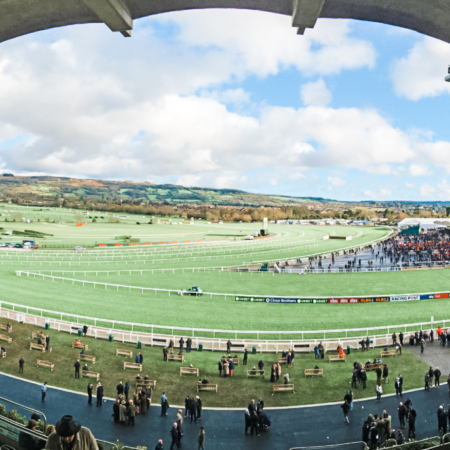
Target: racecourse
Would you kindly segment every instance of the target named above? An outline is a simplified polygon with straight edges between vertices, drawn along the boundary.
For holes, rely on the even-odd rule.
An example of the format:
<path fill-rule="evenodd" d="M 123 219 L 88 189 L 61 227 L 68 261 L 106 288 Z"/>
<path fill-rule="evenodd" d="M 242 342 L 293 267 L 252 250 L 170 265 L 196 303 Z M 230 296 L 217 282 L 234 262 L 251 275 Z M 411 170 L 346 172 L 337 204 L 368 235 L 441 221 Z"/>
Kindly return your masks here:
<path fill-rule="evenodd" d="M 87 225 L 76 227 L 80 212 L 58 209 L 34 210 L 19 208 L 2 213 L 8 222 L 1 223 L 5 230 L 32 230 L 53 235 L 37 239 L 41 249 L 33 251 L 3 249 L 0 253 L 1 301 L 61 312 L 105 319 L 167 326 L 246 331 L 288 331 L 357 328 L 429 321 L 432 315 L 437 321 L 449 318 L 445 299 L 405 303 L 340 305 L 324 304 L 272 304 L 234 301 L 235 295 L 300 297 L 371 296 L 385 296 L 397 294 L 450 291 L 450 271 L 445 269 L 400 272 L 308 275 L 271 273 L 233 272 L 230 268 L 250 266 L 256 268 L 268 261 L 295 260 L 350 247 L 359 247 L 386 237 L 391 230 L 377 227 L 270 225 L 271 237 L 252 241 L 242 240 L 243 236 L 259 231 L 261 224 L 212 224 L 202 221 L 181 225 L 179 217 L 170 219 L 178 224 L 170 225 L 166 222 L 151 225 L 141 216 L 114 217 L 119 223 L 110 222 L 110 216 L 91 213 L 86 216 Z M 100 248 L 74 253 L 72 245 L 88 246 L 95 243 L 121 243 L 115 238 L 124 234 L 143 241 L 170 242 L 172 244 L 115 248 Z M 177 295 L 176 291 L 195 286 L 215 294 L 198 297 Z M 323 239 L 325 235 L 352 236 L 352 241 Z M 9 222 L 20 213 L 34 223 Z M 2 235 L 2 242 L 20 241 L 23 237 Z M 30 272 L 30 276 L 15 276 L 18 270 Z M 33 274 L 51 275 L 57 279 L 41 278 Z M 326 266 L 330 261 L 329 257 L 323 261 Z"/>

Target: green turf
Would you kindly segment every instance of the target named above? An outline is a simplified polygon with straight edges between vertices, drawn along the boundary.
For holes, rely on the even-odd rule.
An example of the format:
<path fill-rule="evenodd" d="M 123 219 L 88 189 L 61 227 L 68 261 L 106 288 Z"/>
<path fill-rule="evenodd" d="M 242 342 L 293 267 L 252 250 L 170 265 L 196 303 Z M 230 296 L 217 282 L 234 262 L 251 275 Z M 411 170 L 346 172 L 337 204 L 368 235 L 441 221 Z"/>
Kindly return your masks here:
<path fill-rule="evenodd" d="M 326 359 L 317 361 L 312 354 L 296 354 L 295 363 L 290 369 L 283 366 L 283 374 L 287 369 L 296 392 L 284 392 L 273 394 L 269 375 L 264 378 L 247 378 L 246 371 L 256 365 L 261 358 L 264 362 L 266 370 L 281 355 L 269 354 L 249 355 L 248 366 L 237 365 L 233 378 L 218 378 L 217 362 L 220 358 L 220 353 L 194 351 L 185 355 L 186 359 L 185 363 L 163 362 L 162 347 L 143 347 L 142 352 L 144 357 L 143 374 L 158 381 L 153 396 L 153 402 L 158 403 L 162 392 L 165 391 L 171 404 L 183 405 L 185 395 L 196 395 L 196 377 L 191 375 L 179 375 L 179 366 L 192 364 L 200 369 L 200 375 L 211 383 L 218 384 L 218 393 L 204 392 L 200 394 L 204 407 L 245 407 L 252 398 L 263 397 L 267 407 L 300 405 L 341 401 L 346 391 L 351 388 L 351 377 L 354 361 L 365 362 L 379 356 L 380 349 L 349 355 L 346 362 L 329 363 Z M 3 372 L 18 376 L 18 360 L 23 354 L 25 361 L 23 378 L 41 383 L 46 380 L 50 387 L 57 386 L 85 393 L 89 380 L 85 378 L 75 379 L 73 366 L 79 353 L 70 347 L 75 336 L 50 330 L 52 352 L 43 353 L 29 350 L 32 331 L 42 331 L 33 326 L 13 323 L 13 332 L 8 335 L 14 339 L 12 344 L 3 344 L 7 350 L 7 358 L 0 360 Z M 129 381 L 133 388 L 136 371 L 123 369 L 123 361 L 130 360 L 122 356 L 115 356 L 115 348 L 131 349 L 136 354 L 136 345 L 118 343 L 90 338 L 81 338 L 82 342 L 90 345 L 87 354 L 96 356 L 97 360 L 95 364 L 88 363 L 90 370 L 101 372 L 101 381 L 104 386 L 106 396 L 115 398 L 116 392 L 115 387 L 119 381 Z M 403 349 L 403 355 L 385 360 L 390 369 L 389 382 L 383 386 L 384 394 L 394 393 L 394 376 L 403 373 L 405 390 L 422 387 L 424 374 L 428 366 L 408 351 Z M 368 371 L 367 389 L 363 391 L 361 387 L 354 389 L 355 399 L 375 396 L 376 374 Z M 304 378 L 304 368 L 313 368 L 317 364 L 324 369 L 324 377 Z M 36 367 L 36 359 L 48 360 L 55 364 L 55 371 Z M 0 323 L 7 323 L 3 318 Z"/>

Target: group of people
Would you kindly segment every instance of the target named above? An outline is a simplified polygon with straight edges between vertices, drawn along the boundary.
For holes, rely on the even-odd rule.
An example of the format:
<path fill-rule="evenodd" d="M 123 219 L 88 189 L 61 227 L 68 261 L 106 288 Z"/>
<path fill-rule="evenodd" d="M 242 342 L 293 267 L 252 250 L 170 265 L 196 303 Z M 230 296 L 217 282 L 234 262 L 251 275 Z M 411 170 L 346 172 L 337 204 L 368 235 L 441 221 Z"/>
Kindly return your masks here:
<path fill-rule="evenodd" d="M 237 354 L 233 357 L 232 358 L 230 354 L 227 356 L 224 354 L 218 364 L 219 376 L 220 377 L 221 377 L 223 373 L 224 378 L 229 376 L 232 377 L 235 369 L 235 364 L 233 360 L 233 358 L 237 358 Z"/>
<path fill-rule="evenodd" d="M 268 431 L 271 425 L 270 417 L 264 411 L 264 402 L 260 396 L 257 404 L 253 398 L 245 411 L 245 434 L 247 434 L 250 427 L 250 433 L 252 437 L 254 432 L 258 437 L 262 431 Z"/>
<path fill-rule="evenodd" d="M 368 418 L 365 420 L 362 429 L 362 439 L 370 449 L 375 449 L 382 446 L 389 447 L 405 444 L 405 438 L 402 430 L 400 429 L 396 432 L 396 430 L 392 428 L 392 419 L 385 409 L 379 417 L 378 414 L 369 414 Z M 415 424 L 416 412 L 412 408 L 412 402 L 409 411 L 401 402 L 398 409 L 399 410 L 400 428 L 405 428 L 404 427 L 404 421 L 407 413 L 408 413 L 407 418 L 409 426 L 408 438 L 415 437 Z"/>

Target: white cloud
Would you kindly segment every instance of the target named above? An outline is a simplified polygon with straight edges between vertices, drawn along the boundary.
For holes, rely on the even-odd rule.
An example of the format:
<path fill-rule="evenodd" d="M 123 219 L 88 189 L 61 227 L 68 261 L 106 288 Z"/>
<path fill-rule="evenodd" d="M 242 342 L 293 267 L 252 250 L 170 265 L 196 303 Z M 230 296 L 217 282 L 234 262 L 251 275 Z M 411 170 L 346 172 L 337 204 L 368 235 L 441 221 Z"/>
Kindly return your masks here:
<path fill-rule="evenodd" d="M 408 188 L 414 188 L 416 186 L 415 183 L 405 183 L 405 186 Z"/>
<path fill-rule="evenodd" d="M 386 199 L 392 196 L 392 192 L 390 190 L 383 188 L 379 188 L 378 192 L 368 191 L 364 191 L 364 195 L 369 198 L 374 199 Z"/>
<path fill-rule="evenodd" d="M 450 185 L 444 178 L 441 183 L 438 184 L 438 193 L 439 197 L 446 200 L 450 200 Z"/>
<path fill-rule="evenodd" d="M 327 106 L 331 103 L 332 99 L 332 94 L 328 89 L 323 79 L 319 78 L 316 82 L 312 82 L 304 84 L 301 88 L 301 97 L 304 105 L 309 106 L 309 105 L 316 106 Z"/>
<path fill-rule="evenodd" d="M 327 180 L 331 185 L 336 186 L 342 186 L 346 184 L 346 181 L 338 177 L 328 177 Z"/>
<path fill-rule="evenodd" d="M 425 183 L 420 187 L 419 192 L 420 196 L 425 197 L 430 197 L 436 190 L 435 188 L 427 183 Z"/>
<path fill-rule="evenodd" d="M 446 93 L 450 93 L 450 83 L 446 83 L 444 79 L 447 72 L 447 63 L 450 62 L 450 44 L 444 42 L 430 37 L 424 37 L 418 43 L 417 41 L 406 57 L 396 60 L 393 64 L 391 72 L 391 76 L 396 94 L 411 100 L 418 100 L 424 97 L 434 97 Z"/>
<path fill-rule="evenodd" d="M 409 172 L 411 176 L 421 176 L 430 175 L 431 173 L 429 169 L 426 165 L 418 164 L 411 164 L 409 167 Z"/>
<path fill-rule="evenodd" d="M 271 186 L 275 186 L 279 183 L 278 182 L 277 178 L 273 177 L 272 176 L 269 180 L 269 185 Z"/>

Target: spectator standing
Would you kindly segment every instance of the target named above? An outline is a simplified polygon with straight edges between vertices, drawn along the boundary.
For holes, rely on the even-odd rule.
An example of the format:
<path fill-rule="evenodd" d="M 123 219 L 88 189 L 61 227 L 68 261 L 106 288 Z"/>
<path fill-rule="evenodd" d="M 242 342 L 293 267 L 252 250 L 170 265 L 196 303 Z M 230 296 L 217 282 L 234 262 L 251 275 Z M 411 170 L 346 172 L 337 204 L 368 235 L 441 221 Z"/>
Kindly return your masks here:
<path fill-rule="evenodd" d="M 388 381 L 389 369 L 386 363 L 385 365 L 384 363 L 383 368 L 383 374 L 382 374 L 384 382 L 387 383 Z"/>
<path fill-rule="evenodd" d="M 44 382 L 41 386 L 41 401 L 44 402 L 45 402 L 46 393 L 47 391 L 47 382 Z"/>
<path fill-rule="evenodd" d="M 163 347 L 163 359 L 164 361 L 168 361 L 168 351 L 166 347 Z"/>
<path fill-rule="evenodd" d="M 186 342 L 187 348 L 186 347 L 186 352 L 189 353 L 191 352 L 192 344 L 192 339 L 189 337 Z"/>
<path fill-rule="evenodd" d="M 164 441 L 160 439 L 158 442 L 158 443 L 155 448 L 155 450 L 164 450 L 163 442 Z"/>
<path fill-rule="evenodd" d="M 243 365 L 247 365 L 248 357 L 248 352 L 246 348 L 245 347 L 244 352 Z"/>
<path fill-rule="evenodd" d="M 250 417 L 251 431 L 251 436 L 253 436 L 253 432 L 254 430 L 257 436 L 259 436 L 260 435 L 259 430 L 259 419 L 255 410 L 251 415 Z"/>
<path fill-rule="evenodd" d="M 190 407 L 191 399 L 189 395 L 185 398 L 185 410 L 184 417 L 187 417 L 188 413 L 190 413 Z"/>
<path fill-rule="evenodd" d="M 228 340 L 226 346 L 227 344 L 227 354 L 230 354 L 231 352 L 231 347 L 232 345 L 230 340 Z"/>
<path fill-rule="evenodd" d="M 46 348 L 47 352 L 49 349 L 50 341 L 50 337 L 48 334 L 45 339 L 46 343 Z"/>
<path fill-rule="evenodd" d="M 114 402 L 113 407 L 113 411 L 114 423 L 119 423 L 120 417 L 120 400 L 118 399 Z"/>
<path fill-rule="evenodd" d="M 441 372 L 437 366 L 436 369 L 434 371 L 435 384 L 435 388 L 439 388 L 440 386 L 440 380 Z"/>
<path fill-rule="evenodd" d="M 84 337 L 86 337 L 88 330 L 88 326 L 84 325 L 83 328 L 83 333 Z"/>
<path fill-rule="evenodd" d="M 136 407 L 134 404 L 135 403 L 131 400 L 130 399 L 128 409 L 129 425 L 134 426 L 135 426 Z"/>
<path fill-rule="evenodd" d="M 178 442 L 178 434 L 177 425 L 178 424 L 174 423 L 172 428 L 170 432 L 171 434 L 172 442 L 170 448 L 170 450 L 173 450 L 174 445 L 176 445 L 179 449 L 180 445 Z"/>
<path fill-rule="evenodd" d="M 413 409 L 411 409 L 408 419 L 408 423 L 409 427 L 408 430 L 408 438 L 415 438 L 415 429 L 416 411 Z"/>
<path fill-rule="evenodd" d="M 92 398 L 93 388 L 93 384 L 89 383 L 87 387 L 88 399 L 88 405 L 92 405 Z"/>
<path fill-rule="evenodd" d="M 377 384 L 376 389 L 377 398 L 377 402 L 381 402 L 382 391 L 382 387 L 381 384 Z"/>
<path fill-rule="evenodd" d="M 449 388 L 449 397 L 450 395 L 450 373 L 447 379 L 447 383 Z"/>
<path fill-rule="evenodd" d="M 200 429 L 198 439 L 198 450 L 206 450 L 204 449 L 205 437 L 205 431 L 203 426 L 201 426 Z"/>
<path fill-rule="evenodd" d="M 196 400 L 192 398 L 190 404 L 190 410 L 191 424 L 194 420 L 195 424 L 197 421 L 197 402 Z"/>
<path fill-rule="evenodd" d="M 423 354 L 424 350 L 426 344 L 424 339 L 423 338 L 420 340 L 421 354 Z"/>
<path fill-rule="evenodd" d="M 289 374 L 286 372 L 284 375 L 284 383 L 285 385 L 289 384 L 290 378 L 289 379 Z"/>
<path fill-rule="evenodd" d="M 379 367 L 376 368 L 377 381 L 377 385 L 381 384 L 382 369 Z"/>
<path fill-rule="evenodd" d="M 250 414 L 248 410 L 245 410 L 245 434 L 249 433 L 248 432 L 249 427 L 250 429 L 251 423 L 250 418 Z"/>
<path fill-rule="evenodd" d="M 196 396 L 197 406 L 197 416 L 198 420 L 200 420 L 202 415 L 202 401 L 200 397 L 198 396 Z"/>
<path fill-rule="evenodd" d="M 402 332 L 400 332 L 399 335 L 400 346 L 403 347 L 403 344 L 404 336 Z"/>
<path fill-rule="evenodd" d="M 430 377 L 428 371 L 425 374 L 425 390 L 428 391 L 426 390 L 430 391 Z"/>
<path fill-rule="evenodd" d="M 100 382 L 98 382 L 96 390 L 96 405 L 97 407 L 101 407 L 102 406 L 103 392 L 103 387 Z"/>
<path fill-rule="evenodd" d="M 219 376 L 220 377 L 221 377 L 223 368 L 223 363 L 221 359 L 218 364 Z"/>
<path fill-rule="evenodd" d="M 75 378 L 78 379 L 80 378 L 80 368 L 81 366 L 79 361 L 78 359 L 74 365 L 75 371 Z"/>
<path fill-rule="evenodd" d="M 124 391 L 124 387 L 122 383 L 122 382 L 121 380 L 117 386 L 116 385 L 117 396 L 123 395 Z"/>
<path fill-rule="evenodd" d="M 127 412 L 127 407 L 124 400 L 123 399 L 120 403 L 119 410 L 119 414 L 120 422 L 123 426 L 124 425 L 126 420 L 128 411 Z"/>
<path fill-rule="evenodd" d="M 184 344 L 184 340 L 182 336 L 179 341 L 179 346 L 180 350 L 183 350 Z"/>
<path fill-rule="evenodd" d="M 130 386 L 129 381 L 126 381 L 126 383 L 124 389 L 125 398 L 128 402 L 129 396 L 129 392 Z"/>
<path fill-rule="evenodd" d="M 73 416 L 67 415 L 62 417 L 60 421 L 57 422 L 55 427 L 56 431 L 49 436 L 45 448 L 47 450 L 59 450 L 65 448 L 74 448 L 77 450 L 98 450 L 98 446 L 94 437 L 89 429 L 81 426 L 81 424 L 73 420 Z"/>
<path fill-rule="evenodd" d="M 397 336 L 395 332 L 394 332 L 392 336 L 392 341 L 394 346 L 396 345 L 397 341 Z"/>
<path fill-rule="evenodd" d="M 23 373 L 23 370 L 25 362 L 23 358 L 23 356 L 21 356 L 21 358 L 19 360 L 19 373 Z"/>
<path fill-rule="evenodd" d="M 404 403 L 400 402 L 398 410 L 398 416 L 400 424 L 400 427 L 403 428 L 405 427 L 406 407 L 402 404 Z"/>
<path fill-rule="evenodd" d="M 169 406 L 167 398 L 165 394 L 165 392 L 164 391 L 161 397 L 161 416 L 166 416 L 168 415 L 167 410 Z"/>
<path fill-rule="evenodd" d="M 234 367 L 234 362 L 232 358 L 229 358 L 229 365 L 230 377 L 234 376 L 233 375 L 234 369 L 235 365 Z"/>

